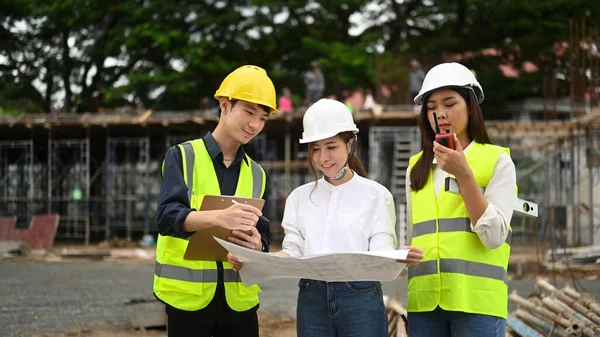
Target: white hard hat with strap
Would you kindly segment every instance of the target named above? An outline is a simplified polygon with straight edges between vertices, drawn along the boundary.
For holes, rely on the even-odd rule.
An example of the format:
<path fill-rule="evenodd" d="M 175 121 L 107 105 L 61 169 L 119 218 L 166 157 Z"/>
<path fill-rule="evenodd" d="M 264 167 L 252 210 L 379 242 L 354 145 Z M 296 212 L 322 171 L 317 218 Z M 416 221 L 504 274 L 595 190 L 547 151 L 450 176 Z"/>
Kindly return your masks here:
<path fill-rule="evenodd" d="M 356 135 L 359 131 L 353 119 L 351 111 L 342 103 L 336 100 L 328 99 L 321 99 L 307 109 L 303 118 L 303 134 L 300 143 L 310 143 L 333 137 L 343 132 L 352 132 L 355 136 L 348 156 L 343 168 L 338 171 L 336 175 L 327 178 L 334 180 L 340 180 L 345 176 L 348 170 L 348 163 L 354 152 L 357 140 Z"/>
<path fill-rule="evenodd" d="M 336 100 L 328 99 L 320 99 L 307 109 L 303 118 L 303 133 L 299 143 L 309 143 L 332 137 L 342 132 L 350 131 L 356 134 L 359 130 L 355 124 L 350 110 L 342 103 Z"/>
<path fill-rule="evenodd" d="M 461 87 L 469 89 L 473 91 L 480 105 L 484 99 L 483 89 L 472 72 L 468 68 L 461 64 L 454 62 L 450 63 L 444 63 L 437 65 L 428 71 L 424 79 L 421 90 L 414 100 L 414 103 L 421 106 L 423 103 L 424 96 L 433 91 L 441 88 L 452 87 Z"/>

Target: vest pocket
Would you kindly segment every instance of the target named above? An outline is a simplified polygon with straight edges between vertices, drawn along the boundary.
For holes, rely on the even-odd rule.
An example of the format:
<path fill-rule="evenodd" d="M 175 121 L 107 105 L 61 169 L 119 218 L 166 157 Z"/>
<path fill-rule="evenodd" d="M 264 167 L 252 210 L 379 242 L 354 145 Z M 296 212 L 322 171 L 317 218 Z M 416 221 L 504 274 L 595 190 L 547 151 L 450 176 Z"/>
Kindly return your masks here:
<path fill-rule="evenodd" d="M 202 296 L 203 290 L 202 283 L 198 283 L 186 282 L 178 280 L 168 279 L 163 277 L 159 277 L 157 282 L 159 287 L 162 293 L 183 294 L 187 296 L 195 296 L 199 297 Z"/>
<path fill-rule="evenodd" d="M 245 297 L 256 296 L 259 292 L 260 294 L 261 290 L 259 286 L 255 284 L 249 287 L 246 287 L 245 283 L 239 282 L 238 285 L 238 292 L 241 297 Z"/>

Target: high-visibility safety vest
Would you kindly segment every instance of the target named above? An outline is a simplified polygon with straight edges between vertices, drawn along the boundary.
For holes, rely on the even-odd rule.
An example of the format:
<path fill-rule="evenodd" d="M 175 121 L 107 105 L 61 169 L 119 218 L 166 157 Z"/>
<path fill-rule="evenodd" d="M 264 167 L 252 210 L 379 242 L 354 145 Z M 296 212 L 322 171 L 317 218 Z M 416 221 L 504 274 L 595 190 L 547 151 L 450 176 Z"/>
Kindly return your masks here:
<path fill-rule="evenodd" d="M 164 302 L 178 309 L 189 311 L 195 311 L 205 308 L 212 300 L 216 291 L 218 279 L 217 263 L 213 261 L 203 261 L 187 260 L 183 258 L 189 240 L 168 236 L 159 235 L 157 240 L 156 261 L 153 290 L 156 296 Z M 187 185 L 191 208 L 200 209 L 204 195 L 222 195 L 212 160 L 202 139 L 197 139 L 177 145 L 182 151 L 184 181 Z M 259 303 L 258 293 L 262 290 L 255 284 L 247 288 L 241 280 L 238 273 L 233 271 L 229 262 L 223 262 L 223 278 L 226 300 L 230 308 L 239 312 L 249 310 Z M 242 161 L 235 195 L 242 197 L 262 198 L 266 182 L 265 173 L 261 166 L 247 156 L 247 163 Z"/>
<path fill-rule="evenodd" d="M 476 233 L 471 231 L 469 215 L 461 195 L 441 190 L 436 199 L 431 171 L 423 189 L 411 192 L 412 211 L 412 246 L 421 247 L 424 251 L 424 257 L 420 263 L 409 267 L 408 296 L 407 312 L 432 312 L 438 305 L 445 310 L 488 315 L 507 319 L 508 301 L 507 272 L 509 259 L 512 230 L 509 224 L 508 237 L 502 245 L 495 249 L 489 249 L 483 245 Z M 510 154 L 510 149 L 493 145 L 474 143 L 465 155 L 468 163 L 472 170 L 478 185 L 483 188 L 487 187 L 492 175 L 495 164 L 503 152 Z M 423 152 L 411 157 L 409 163 L 411 170 Z"/>

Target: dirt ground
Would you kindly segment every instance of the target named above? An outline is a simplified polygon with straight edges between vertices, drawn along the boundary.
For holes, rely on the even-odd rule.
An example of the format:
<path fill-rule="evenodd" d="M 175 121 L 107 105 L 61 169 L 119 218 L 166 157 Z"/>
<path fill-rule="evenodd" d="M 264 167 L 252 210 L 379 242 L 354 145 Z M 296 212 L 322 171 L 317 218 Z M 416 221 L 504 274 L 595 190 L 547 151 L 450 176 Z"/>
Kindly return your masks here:
<path fill-rule="evenodd" d="M 0 310 L 0 335 L 11 337 L 123 337 L 127 336 L 142 337 L 167 337 L 165 328 L 142 331 L 129 329 L 123 305 L 123 299 L 151 297 L 154 259 L 154 248 L 132 248 L 115 245 L 98 245 L 89 247 L 61 246 L 50 250 L 32 252 L 27 256 L 12 257 L 0 264 L 0 275 L 7 276 L 0 278 L 0 300 L 6 307 Z M 515 246 L 511 254 L 509 284 L 510 291 L 517 290 L 523 297 L 534 289 L 536 278 L 543 275 L 557 281 L 557 288 L 569 282 L 600 299 L 600 269 L 597 264 L 561 267 L 560 263 L 546 263 L 537 247 L 530 245 Z M 264 285 L 259 314 L 261 337 L 295 337 L 295 304 L 297 293 L 297 280 L 277 280 Z M 384 284 L 384 293 L 405 302 L 406 277 L 397 282 Z M 515 310 L 515 305 L 511 304 L 510 310 Z"/>
<path fill-rule="evenodd" d="M 103 328 L 98 326 L 98 330 L 94 329 L 77 329 L 66 332 L 51 334 L 44 334 L 33 337 L 166 337 L 167 333 L 165 329 L 150 329 L 145 331 L 133 330 L 101 329 Z M 260 337 L 296 337 L 296 330 L 295 319 L 291 317 L 275 315 L 267 311 L 259 311 L 260 329 Z"/>

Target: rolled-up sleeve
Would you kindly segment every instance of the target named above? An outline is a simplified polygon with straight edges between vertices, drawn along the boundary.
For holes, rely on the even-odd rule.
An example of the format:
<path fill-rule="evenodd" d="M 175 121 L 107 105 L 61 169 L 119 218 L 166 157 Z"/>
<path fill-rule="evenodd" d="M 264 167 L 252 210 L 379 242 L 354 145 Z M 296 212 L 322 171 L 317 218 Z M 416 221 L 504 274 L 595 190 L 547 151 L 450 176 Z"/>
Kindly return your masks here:
<path fill-rule="evenodd" d="M 498 248 L 506 241 L 508 234 L 508 229 L 513 213 L 514 206 L 517 200 L 516 181 L 516 171 L 514 163 L 508 154 L 503 153 L 498 160 L 495 165 L 492 176 L 484 192 L 484 196 L 489 203 L 483 215 L 480 217 L 475 226 L 471 225 L 472 231 L 476 233 L 482 242 L 487 248 L 492 249 Z"/>
<path fill-rule="evenodd" d="M 372 231 L 369 240 L 369 251 L 386 250 L 393 250 L 397 248 L 398 243 L 396 229 L 396 214 L 393 196 L 391 194 L 388 190 L 384 189 L 383 188 L 376 204 L 371 225 Z"/>
<path fill-rule="evenodd" d="M 163 177 L 158 199 L 158 203 L 156 217 L 157 228 L 159 233 L 164 236 L 172 236 L 180 238 L 189 238 L 194 232 L 183 232 L 183 225 L 189 213 L 195 210 L 190 207 L 190 201 L 187 193 L 188 189 L 183 176 L 182 159 L 181 153 L 178 147 L 173 147 L 167 151 L 164 161 L 164 168 Z"/>
<path fill-rule="evenodd" d="M 286 201 L 282 223 L 285 235 L 282 245 L 282 251 L 293 257 L 302 257 L 303 255 L 305 239 L 301 231 L 298 227 L 298 197 L 294 190 L 288 197 Z"/>

